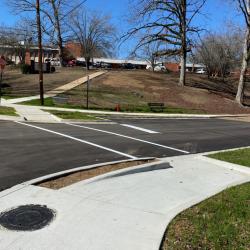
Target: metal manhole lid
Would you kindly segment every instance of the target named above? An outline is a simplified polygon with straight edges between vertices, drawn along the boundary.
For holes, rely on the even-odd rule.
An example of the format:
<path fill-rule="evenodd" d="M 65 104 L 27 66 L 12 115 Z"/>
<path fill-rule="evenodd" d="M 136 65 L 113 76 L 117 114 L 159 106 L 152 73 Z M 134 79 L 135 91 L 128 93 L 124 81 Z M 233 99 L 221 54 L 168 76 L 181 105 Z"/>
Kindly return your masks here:
<path fill-rule="evenodd" d="M 47 207 L 48 206 L 34 205 L 23 205 L 25 206 L 20 206 L 7 211 L 0 214 L 0 225 L 9 230 L 18 231 L 33 231 L 41 229 L 50 224 L 53 219 L 55 216 L 55 212 Z"/>

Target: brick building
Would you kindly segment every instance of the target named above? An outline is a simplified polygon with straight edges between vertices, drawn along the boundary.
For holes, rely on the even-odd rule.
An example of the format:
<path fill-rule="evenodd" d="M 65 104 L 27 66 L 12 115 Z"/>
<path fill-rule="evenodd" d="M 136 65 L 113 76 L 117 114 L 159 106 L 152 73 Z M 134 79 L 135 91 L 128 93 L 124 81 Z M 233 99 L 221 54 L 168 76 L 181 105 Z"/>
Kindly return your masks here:
<path fill-rule="evenodd" d="M 75 59 L 82 56 L 82 49 L 80 43 L 73 42 L 69 42 L 65 45 L 66 53 L 68 54 L 75 58 Z"/>
<path fill-rule="evenodd" d="M 23 46 L 18 46 L 0 45 L 0 55 L 4 56 L 8 62 L 13 62 L 11 63 L 17 64 L 21 63 L 23 61 L 28 64 L 30 64 L 30 61 L 33 60 L 38 63 L 39 48 L 35 46 L 27 47 Z M 43 63 L 46 59 L 51 58 L 58 58 L 59 52 L 60 51 L 56 48 L 49 47 L 44 45 L 43 50 Z"/>

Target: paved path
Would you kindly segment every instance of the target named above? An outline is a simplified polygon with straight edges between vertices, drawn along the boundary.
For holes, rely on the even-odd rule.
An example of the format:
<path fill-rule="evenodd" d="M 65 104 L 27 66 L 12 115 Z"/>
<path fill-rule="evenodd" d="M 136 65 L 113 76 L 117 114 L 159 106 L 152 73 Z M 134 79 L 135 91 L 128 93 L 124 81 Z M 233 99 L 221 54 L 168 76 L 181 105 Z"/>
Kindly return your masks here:
<path fill-rule="evenodd" d="M 56 211 L 56 218 L 49 226 L 39 231 L 20 233 L 1 230 L 0 237 L 0 250 L 25 250 L 29 249 L 44 250 L 50 249 L 57 250 L 77 249 L 100 250 L 158 250 L 164 233 L 168 224 L 179 212 L 217 193 L 230 186 L 250 181 L 250 173 L 246 173 L 232 169 L 231 164 L 226 164 L 222 166 L 215 161 L 208 161 L 196 156 L 183 156 L 166 159 L 171 167 L 167 163 L 163 163 L 161 170 L 154 170 L 148 165 L 136 167 L 137 172 L 131 172 L 128 168 L 74 184 L 57 191 L 30 185 L 20 185 L 10 190 L 0 193 L 0 212 L 4 211 L 17 206 L 28 204 L 36 204 L 45 205 Z"/>
<path fill-rule="evenodd" d="M 74 88 L 86 82 L 87 80 L 87 76 L 81 78 L 64 85 L 57 88 L 53 90 L 46 92 L 44 96 L 45 98 L 50 97 L 57 96 L 55 95 L 61 94 Z M 19 98 L 6 100 L 6 104 L 14 104 L 22 102 L 27 101 L 38 99 L 41 97 L 38 95 L 34 96 Z M 96 72 L 88 76 L 90 80 L 102 75 L 106 73 L 105 71 L 98 71 L 100 72 Z"/>
<path fill-rule="evenodd" d="M 42 109 L 45 107 L 23 105 L 19 105 L 16 103 L 38 99 L 41 97 L 38 94 L 37 96 L 33 96 L 20 98 L 15 99 L 3 100 L 2 105 L 11 107 L 15 108 L 20 117 L 21 117 L 21 120 L 35 122 L 40 122 L 53 123 L 58 122 L 61 120 L 47 112 L 44 112 Z M 51 97 L 52 97 L 70 90 L 86 82 L 87 80 L 87 76 L 84 77 L 76 80 L 72 82 L 59 87 L 51 91 L 45 93 L 44 98 Z M 90 75 L 89 78 L 92 79 L 104 74 L 106 72 L 102 71 L 101 72 L 97 72 Z M 20 118 L 15 118 L 19 121 Z"/>

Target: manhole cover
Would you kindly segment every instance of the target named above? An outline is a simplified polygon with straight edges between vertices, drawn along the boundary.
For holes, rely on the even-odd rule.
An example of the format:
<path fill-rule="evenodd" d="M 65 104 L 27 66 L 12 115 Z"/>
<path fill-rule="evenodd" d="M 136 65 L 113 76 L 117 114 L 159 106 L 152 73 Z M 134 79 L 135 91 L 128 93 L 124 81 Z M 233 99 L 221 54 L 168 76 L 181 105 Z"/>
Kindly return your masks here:
<path fill-rule="evenodd" d="M 49 224 L 53 219 L 55 215 L 55 212 L 45 206 L 37 205 L 24 205 L 10 210 L 6 212 L 0 214 L 0 225 L 7 229 L 11 230 L 20 231 L 32 231 L 41 229 Z"/>

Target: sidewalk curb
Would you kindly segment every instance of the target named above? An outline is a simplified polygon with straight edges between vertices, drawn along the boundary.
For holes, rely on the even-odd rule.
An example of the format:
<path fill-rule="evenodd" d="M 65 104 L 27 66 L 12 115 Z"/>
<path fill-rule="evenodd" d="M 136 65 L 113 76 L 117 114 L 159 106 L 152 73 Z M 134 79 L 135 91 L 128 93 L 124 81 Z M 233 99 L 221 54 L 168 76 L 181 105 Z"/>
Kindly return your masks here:
<path fill-rule="evenodd" d="M 63 176 L 68 175 L 85 170 L 88 170 L 108 165 L 112 165 L 122 163 L 137 161 L 144 160 L 152 160 L 156 159 L 157 161 L 157 158 L 151 157 L 146 157 L 142 158 L 139 158 L 135 160 L 131 159 L 121 160 L 95 164 L 88 165 L 67 170 L 43 176 L 24 182 L 16 185 L 8 189 L 1 191 L 0 192 L 0 199 L 3 197 L 15 192 L 26 187 L 30 185 L 34 185 L 45 181 L 48 181 L 55 178 L 59 178 Z M 139 165 L 135 166 L 139 167 L 143 165 L 150 164 L 154 164 L 152 163 L 147 163 Z M 111 171 L 113 172 L 109 172 L 109 174 L 110 174 L 115 171 Z M 103 175 L 105 174 L 101 175 L 99 176 L 105 176 Z M 91 178 L 92 179 L 96 177 Z"/>

